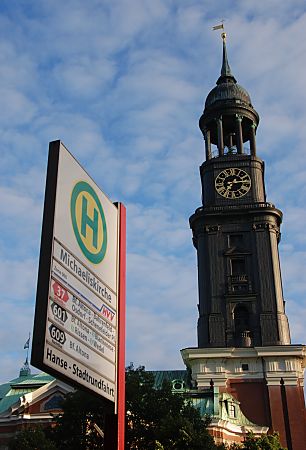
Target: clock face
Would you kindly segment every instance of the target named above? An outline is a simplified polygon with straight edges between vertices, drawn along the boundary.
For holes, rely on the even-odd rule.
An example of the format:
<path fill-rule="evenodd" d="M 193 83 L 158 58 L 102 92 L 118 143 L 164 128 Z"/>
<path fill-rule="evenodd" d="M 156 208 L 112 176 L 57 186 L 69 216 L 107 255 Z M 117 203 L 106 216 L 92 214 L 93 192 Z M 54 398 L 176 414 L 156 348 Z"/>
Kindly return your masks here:
<path fill-rule="evenodd" d="M 251 185 L 251 180 L 249 174 L 243 170 L 238 168 L 227 168 L 218 174 L 215 180 L 215 188 L 218 194 L 226 198 L 233 199 L 240 198 L 249 192 Z"/>

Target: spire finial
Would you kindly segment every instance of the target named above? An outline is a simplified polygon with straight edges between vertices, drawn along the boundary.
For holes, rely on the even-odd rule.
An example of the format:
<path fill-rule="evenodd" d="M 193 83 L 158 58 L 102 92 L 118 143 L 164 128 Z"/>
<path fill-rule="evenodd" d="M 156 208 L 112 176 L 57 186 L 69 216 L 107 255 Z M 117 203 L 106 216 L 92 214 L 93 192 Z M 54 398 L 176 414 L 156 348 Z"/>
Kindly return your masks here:
<path fill-rule="evenodd" d="M 229 64 L 227 55 L 226 42 L 226 37 L 227 37 L 226 33 L 224 29 L 224 20 L 221 20 L 221 24 L 217 25 L 213 27 L 213 30 L 217 30 L 221 29 L 222 31 L 221 36 L 223 43 L 223 54 L 221 71 L 221 75 L 217 81 L 217 85 L 218 84 L 226 82 L 232 82 L 236 83 L 236 80 L 232 74 L 231 71 Z"/>
<path fill-rule="evenodd" d="M 23 366 L 20 371 L 20 376 L 27 376 L 31 374 L 31 370 L 29 365 L 28 358 L 29 349 L 30 341 L 31 334 L 29 332 L 29 336 L 27 340 L 24 345 L 24 349 L 28 350 L 27 351 L 27 353 L 25 361 Z"/>
<path fill-rule="evenodd" d="M 26 360 L 28 360 L 28 356 L 29 350 L 30 340 L 31 334 L 29 331 L 29 336 L 27 340 L 24 345 L 24 349 L 27 349 L 27 353 Z"/>
<path fill-rule="evenodd" d="M 216 30 L 222 29 L 223 30 L 221 34 L 221 38 L 222 38 L 224 44 L 226 41 L 226 34 L 224 26 L 224 19 L 222 19 L 220 24 L 215 26 L 211 29 Z"/>
<path fill-rule="evenodd" d="M 226 45 L 226 34 L 224 31 L 221 36 L 223 41 L 223 55 L 221 72 L 221 76 L 233 77 L 232 76 L 234 75 L 232 75 L 230 67 L 228 61 Z"/>

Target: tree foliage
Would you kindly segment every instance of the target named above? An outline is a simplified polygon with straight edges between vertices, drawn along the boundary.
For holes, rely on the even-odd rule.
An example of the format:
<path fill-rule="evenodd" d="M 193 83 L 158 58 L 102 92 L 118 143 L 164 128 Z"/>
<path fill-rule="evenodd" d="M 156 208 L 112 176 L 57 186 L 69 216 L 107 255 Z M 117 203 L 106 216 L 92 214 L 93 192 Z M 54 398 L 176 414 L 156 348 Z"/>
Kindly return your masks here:
<path fill-rule="evenodd" d="M 45 434 L 42 428 L 38 427 L 39 428 L 31 428 L 23 430 L 16 435 L 9 443 L 9 450 L 57 450 L 55 443 L 50 440 Z"/>
<path fill-rule="evenodd" d="M 234 445 L 230 447 L 230 450 L 282 450 L 286 450 L 283 446 L 282 448 L 279 438 L 279 434 L 275 433 L 270 435 L 263 435 L 259 437 L 255 437 L 251 432 L 246 437 L 243 444 L 240 446 L 236 446 Z"/>
<path fill-rule="evenodd" d="M 242 444 L 220 445 L 215 444 L 207 429 L 210 419 L 201 417 L 199 411 L 192 406 L 183 396 L 172 392 L 171 384 L 166 382 L 159 389 L 155 389 L 155 379 L 153 374 L 145 371 L 144 367 L 135 368 L 131 365 L 127 368 L 126 377 L 126 450 L 238 450 L 285 450 L 280 443 L 278 434 L 266 435 L 259 437 L 249 434 Z M 9 450 L 85 450 L 104 449 L 103 433 L 106 414 L 113 412 L 110 403 L 87 393 L 77 391 L 68 395 L 63 403 L 63 413 L 58 417 L 56 428 L 47 430 L 39 428 L 34 430 L 26 430 L 19 433 L 10 443 Z"/>
<path fill-rule="evenodd" d="M 126 450 L 136 449 L 141 450 L 226 450 L 287 450 L 282 447 L 277 433 L 256 437 L 251 433 L 247 435 L 242 444 L 234 444 L 230 446 L 224 444 L 216 445 L 208 432 L 207 427 L 209 423 L 209 418 L 203 419 L 198 411 L 180 395 L 173 393 L 169 383 L 164 383 L 161 389 L 154 389 L 154 378 L 153 374 L 146 372 L 142 366 L 136 369 L 131 365 L 128 369 L 126 375 L 126 406 L 127 410 L 126 439 Z"/>
<path fill-rule="evenodd" d="M 56 427 L 51 432 L 51 438 L 55 441 L 58 450 L 91 450 L 103 448 L 103 438 L 98 430 L 104 430 L 105 415 L 109 412 L 110 408 L 108 403 L 88 393 L 77 391 L 67 395 L 63 405 L 63 413 L 58 417 Z"/>
<path fill-rule="evenodd" d="M 179 450 L 216 449 L 213 439 L 207 431 L 208 419 L 202 420 L 198 410 L 196 409 L 180 395 L 173 394 L 170 383 L 165 382 L 160 389 L 154 389 L 154 378 L 153 374 L 146 372 L 142 366 L 136 369 L 131 365 L 128 369 L 126 375 L 126 449 L 153 450 Z"/>

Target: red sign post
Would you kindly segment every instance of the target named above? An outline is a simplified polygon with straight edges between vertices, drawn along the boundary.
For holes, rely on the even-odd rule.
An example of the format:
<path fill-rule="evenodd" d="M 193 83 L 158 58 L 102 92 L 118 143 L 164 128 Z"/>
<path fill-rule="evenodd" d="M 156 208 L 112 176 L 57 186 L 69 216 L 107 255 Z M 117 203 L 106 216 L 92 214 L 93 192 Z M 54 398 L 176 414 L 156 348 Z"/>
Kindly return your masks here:
<path fill-rule="evenodd" d="M 124 450 L 125 446 L 125 331 L 126 303 L 126 208 L 122 203 L 118 203 L 119 213 L 119 265 L 118 308 L 119 312 L 118 323 L 118 345 L 117 368 L 117 410 L 114 415 L 107 416 L 106 425 L 104 446 L 105 450 Z"/>
<path fill-rule="evenodd" d="M 118 342 L 118 354 L 117 377 L 117 404 L 118 426 L 118 450 L 124 450 L 125 426 L 125 338 L 126 294 L 126 210 L 123 204 L 118 204 L 120 221 L 119 230 L 119 265 L 120 263 L 119 272 L 119 296 L 118 301 L 119 305 L 119 319 Z"/>

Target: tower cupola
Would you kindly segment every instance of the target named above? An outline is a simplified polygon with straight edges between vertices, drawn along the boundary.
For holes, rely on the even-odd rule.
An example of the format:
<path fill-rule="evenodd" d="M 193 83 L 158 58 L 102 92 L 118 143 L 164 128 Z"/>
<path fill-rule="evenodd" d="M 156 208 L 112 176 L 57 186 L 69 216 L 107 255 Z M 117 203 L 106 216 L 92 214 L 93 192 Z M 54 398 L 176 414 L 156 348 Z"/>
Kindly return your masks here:
<path fill-rule="evenodd" d="M 199 125 L 205 140 L 206 156 L 206 160 L 228 154 L 241 154 L 248 152 L 256 157 L 256 148 L 255 135 L 259 120 L 258 114 L 253 107 L 248 92 L 241 86 L 237 82 L 231 71 L 227 56 L 226 41 L 226 34 L 222 32 L 223 48 L 223 54 L 221 72 L 215 86 L 209 93 L 206 99 L 204 111 L 199 121 Z M 249 150 L 244 148 L 244 142 L 250 141 Z M 213 146 L 216 146 L 215 151 Z"/>

